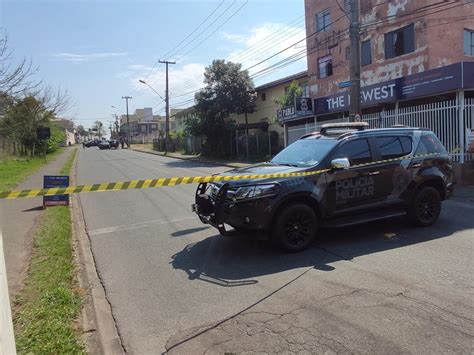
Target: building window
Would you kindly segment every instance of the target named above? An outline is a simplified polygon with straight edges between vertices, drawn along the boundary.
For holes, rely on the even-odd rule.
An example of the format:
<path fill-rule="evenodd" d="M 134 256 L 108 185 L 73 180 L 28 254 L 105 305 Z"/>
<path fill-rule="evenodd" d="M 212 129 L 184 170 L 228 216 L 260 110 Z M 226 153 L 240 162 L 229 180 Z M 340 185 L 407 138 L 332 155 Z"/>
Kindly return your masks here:
<path fill-rule="evenodd" d="M 371 64 L 372 63 L 371 52 L 371 43 L 370 38 L 369 40 L 363 41 L 361 44 L 361 64 L 362 66 Z"/>
<path fill-rule="evenodd" d="M 385 58 L 388 59 L 403 55 L 414 51 L 414 25 L 412 24 L 405 27 L 385 34 Z"/>
<path fill-rule="evenodd" d="M 328 77 L 332 75 L 333 74 L 332 65 L 332 57 L 331 55 L 327 55 L 318 59 L 318 67 L 319 77 L 320 79 Z"/>
<path fill-rule="evenodd" d="M 266 93 L 262 93 L 261 95 L 261 99 L 262 101 L 266 101 Z"/>
<path fill-rule="evenodd" d="M 329 30 L 330 29 L 331 21 L 331 17 L 329 9 L 326 9 L 316 15 L 316 32 L 325 32 Z"/>
<path fill-rule="evenodd" d="M 301 90 L 301 97 L 309 97 L 309 93 L 308 89 L 309 89 L 307 84 L 306 82 L 304 83 L 300 83 L 299 86 Z"/>
<path fill-rule="evenodd" d="M 464 29 L 464 55 L 473 56 L 474 56 L 474 31 L 472 30 Z"/>

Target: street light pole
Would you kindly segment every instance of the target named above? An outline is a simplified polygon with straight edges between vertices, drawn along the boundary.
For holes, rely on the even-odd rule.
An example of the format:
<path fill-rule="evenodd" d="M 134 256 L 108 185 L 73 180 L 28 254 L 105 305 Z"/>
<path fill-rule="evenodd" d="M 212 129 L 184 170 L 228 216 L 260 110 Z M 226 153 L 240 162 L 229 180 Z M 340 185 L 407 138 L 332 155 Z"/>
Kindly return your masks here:
<path fill-rule="evenodd" d="M 110 106 L 117 111 L 114 113 L 115 123 L 115 137 L 118 141 L 119 137 L 119 125 L 117 112 L 118 108 L 112 105 Z"/>
<path fill-rule="evenodd" d="M 153 91 L 164 101 L 166 101 L 155 89 L 146 82 L 144 80 L 140 79 L 141 80 L 137 80 L 141 83 L 147 86 Z"/>

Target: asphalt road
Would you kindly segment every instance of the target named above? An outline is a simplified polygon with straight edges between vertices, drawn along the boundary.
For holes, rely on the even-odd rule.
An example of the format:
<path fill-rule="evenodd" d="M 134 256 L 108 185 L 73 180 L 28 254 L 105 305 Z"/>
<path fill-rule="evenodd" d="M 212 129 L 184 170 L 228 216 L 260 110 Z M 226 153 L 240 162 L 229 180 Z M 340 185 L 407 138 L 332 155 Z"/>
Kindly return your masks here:
<path fill-rule="evenodd" d="M 347 229 L 322 231 L 322 238 L 307 251 L 297 254 L 283 254 L 266 243 L 259 242 L 249 236 L 222 238 L 213 229 L 200 223 L 189 210 L 194 198 L 195 185 L 164 188 L 81 194 L 81 200 L 92 249 L 121 338 L 128 353 L 160 353 L 167 348 L 171 352 L 184 353 L 261 351 L 271 353 L 286 351 L 330 352 L 435 353 L 473 353 L 474 330 L 474 270 L 473 266 L 474 216 L 474 201 L 467 199 L 445 201 L 439 222 L 433 227 L 422 229 L 412 228 L 399 219 Z M 92 148 L 79 151 L 77 175 L 79 184 L 162 177 L 203 175 L 222 171 L 226 168 L 123 150 L 100 151 Z M 226 317 L 234 317 L 220 324 Z"/>

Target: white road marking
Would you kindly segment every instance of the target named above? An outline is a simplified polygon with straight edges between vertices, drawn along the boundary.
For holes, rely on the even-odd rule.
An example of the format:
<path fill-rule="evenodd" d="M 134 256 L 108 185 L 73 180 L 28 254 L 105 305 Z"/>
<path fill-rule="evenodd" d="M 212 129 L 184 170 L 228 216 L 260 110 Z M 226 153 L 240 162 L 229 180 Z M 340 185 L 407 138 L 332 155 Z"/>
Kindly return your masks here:
<path fill-rule="evenodd" d="M 131 230 L 149 227 L 149 226 L 154 225 L 159 225 L 178 222 L 190 220 L 196 220 L 196 217 L 192 216 L 194 217 L 189 217 L 176 219 L 164 220 L 155 220 L 125 225 L 121 225 L 103 228 L 87 231 L 90 236 L 94 235 L 98 235 L 117 232 L 118 231 Z"/>

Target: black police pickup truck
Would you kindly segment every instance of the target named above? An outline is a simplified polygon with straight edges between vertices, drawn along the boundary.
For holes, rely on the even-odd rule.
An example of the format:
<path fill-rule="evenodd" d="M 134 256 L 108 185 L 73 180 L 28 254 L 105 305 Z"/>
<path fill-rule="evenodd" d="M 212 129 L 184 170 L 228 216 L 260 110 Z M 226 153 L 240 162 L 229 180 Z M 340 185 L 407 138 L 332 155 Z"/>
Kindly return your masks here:
<path fill-rule="evenodd" d="M 315 237 L 320 226 L 345 226 L 398 216 L 407 215 L 410 221 L 419 226 L 428 226 L 436 222 L 440 213 L 442 201 L 448 198 L 453 188 L 453 174 L 450 156 L 434 133 L 426 129 L 401 127 L 381 129 L 367 129 L 367 123 L 323 124 L 321 131 L 306 135 L 276 155 L 271 161 L 257 165 L 229 171 L 221 175 L 227 176 L 305 172 L 318 172 L 313 175 L 301 177 L 231 180 L 223 182 L 203 183 L 198 186 L 196 193 L 196 203 L 192 206 L 202 222 L 216 227 L 224 236 L 227 232 L 226 225 L 242 231 L 257 230 L 269 236 L 287 251 L 294 252 L 306 248 Z"/>

